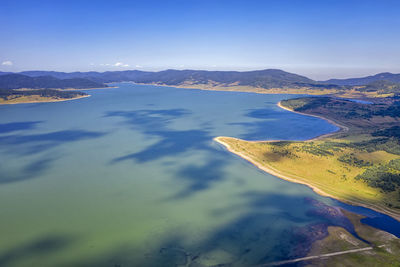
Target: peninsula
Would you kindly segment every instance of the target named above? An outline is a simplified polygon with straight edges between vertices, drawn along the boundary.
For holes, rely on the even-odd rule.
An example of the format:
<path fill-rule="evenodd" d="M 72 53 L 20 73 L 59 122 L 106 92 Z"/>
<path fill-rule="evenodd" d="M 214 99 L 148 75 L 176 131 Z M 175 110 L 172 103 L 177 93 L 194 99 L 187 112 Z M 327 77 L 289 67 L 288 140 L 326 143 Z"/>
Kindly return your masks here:
<path fill-rule="evenodd" d="M 374 99 L 372 104 L 362 103 L 330 97 L 307 97 L 281 101 L 278 105 L 283 108 L 307 115 L 321 117 L 340 127 L 340 131 L 305 141 L 247 141 L 229 137 L 218 137 L 214 139 L 223 145 L 230 151 L 249 161 L 261 169 L 276 176 L 292 182 L 304 184 L 312 188 L 315 192 L 352 204 L 363 206 L 387 214 L 400 221 L 400 144 L 398 140 L 400 136 L 400 102 L 396 97 Z"/>
<path fill-rule="evenodd" d="M 32 77 L 20 74 L 4 74 L 0 76 L 0 104 L 13 104 L 26 103 L 49 102 L 54 102 L 72 100 L 91 96 L 83 92 L 78 91 L 76 90 L 84 89 L 107 88 L 108 86 L 104 84 L 86 79 L 80 78 L 60 79 L 49 76 Z"/>

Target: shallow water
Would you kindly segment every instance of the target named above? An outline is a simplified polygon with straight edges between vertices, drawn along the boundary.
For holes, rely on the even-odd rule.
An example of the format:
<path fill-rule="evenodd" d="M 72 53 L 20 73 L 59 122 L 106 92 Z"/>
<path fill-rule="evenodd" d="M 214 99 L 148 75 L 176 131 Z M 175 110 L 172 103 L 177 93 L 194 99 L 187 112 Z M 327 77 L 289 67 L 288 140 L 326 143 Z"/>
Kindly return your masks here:
<path fill-rule="evenodd" d="M 90 90 L 91 97 L 74 101 L 0 106 L 0 232 L 0 266 L 188 266 L 192 263 L 207 265 L 230 263 L 236 266 L 246 266 L 294 257 L 303 254 L 304 230 L 313 225 L 338 225 L 352 229 L 345 220 L 322 215 L 321 210 L 329 206 L 338 206 L 337 202 L 317 195 L 305 186 L 291 183 L 262 172 L 250 164 L 225 150 L 211 139 L 216 136 L 224 135 L 254 140 L 265 139 L 303 140 L 336 130 L 334 126 L 321 119 L 292 113 L 276 107 L 278 100 L 297 97 L 293 95 L 265 95 L 246 93 L 191 90 L 121 83 L 117 89 Z"/>

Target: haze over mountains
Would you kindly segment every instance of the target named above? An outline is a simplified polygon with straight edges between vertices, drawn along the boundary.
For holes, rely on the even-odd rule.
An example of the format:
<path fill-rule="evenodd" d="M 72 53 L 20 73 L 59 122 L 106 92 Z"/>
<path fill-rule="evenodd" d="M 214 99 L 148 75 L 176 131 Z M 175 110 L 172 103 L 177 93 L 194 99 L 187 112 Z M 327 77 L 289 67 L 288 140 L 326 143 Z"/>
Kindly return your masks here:
<path fill-rule="evenodd" d="M 128 81 L 139 83 L 175 86 L 205 85 L 216 86 L 245 86 L 268 89 L 275 88 L 332 88 L 337 88 L 345 86 L 368 85 L 366 84 L 378 85 L 383 83 L 375 83 L 378 81 L 384 81 L 394 83 L 400 83 L 400 74 L 382 73 L 367 77 L 344 79 L 332 79 L 325 81 L 316 81 L 303 76 L 287 72 L 277 69 L 271 69 L 241 72 L 237 71 L 215 71 L 193 70 L 171 70 L 152 72 L 135 70 L 119 71 L 97 72 L 70 72 L 72 73 L 49 71 L 25 71 L 18 73 L 0 72 L 0 88 L 4 89 L 27 88 L 78 88 L 76 89 L 89 88 L 104 87 L 104 83 Z"/>

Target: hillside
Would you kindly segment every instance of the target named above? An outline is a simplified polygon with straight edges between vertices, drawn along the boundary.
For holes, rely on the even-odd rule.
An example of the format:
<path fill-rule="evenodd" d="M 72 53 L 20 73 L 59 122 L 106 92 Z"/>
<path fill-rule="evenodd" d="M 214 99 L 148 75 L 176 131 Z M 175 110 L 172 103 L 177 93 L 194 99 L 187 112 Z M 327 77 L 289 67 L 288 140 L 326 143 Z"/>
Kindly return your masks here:
<path fill-rule="evenodd" d="M 372 82 L 358 88 L 359 91 L 364 91 L 368 92 L 375 91 L 380 91 L 388 93 L 396 93 L 396 94 L 400 93 L 400 83 L 384 80 L 379 80 Z"/>
<path fill-rule="evenodd" d="M 26 75 L 18 74 L 5 74 L 0 76 L 0 89 L 18 89 L 22 88 L 39 89 L 49 89 L 54 88 L 61 89 L 72 88 L 76 89 L 93 88 L 107 87 L 105 84 L 82 78 L 78 78 L 60 79 L 50 76 L 46 76 L 32 77 Z"/>
<path fill-rule="evenodd" d="M 354 86 L 365 85 L 376 81 L 383 80 L 396 83 L 400 83 L 400 74 L 395 74 L 387 72 L 383 73 L 380 73 L 375 75 L 357 78 L 341 79 L 331 79 L 326 81 L 322 81 L 319 83 L 328 84 L 334 84 L 342 86 Z"/>
<path fill-rule="evenodd" d="M 336 85 L 323 84 L 303 76 L 276 69 L 265 69 L 267 70 L 249 71 L 240 72 L 238 71 L 215 71 L 193 70 L 168 70 L 156 72 L 148 72 L 135 70 L 100 72 L 74 72 L 70 73 L 49 71 L 27 71 L 18 73 L 31 77 L 49 76 L 60 79 L 70 79 L 81 78 L 101 83 L 108 82 L 113 82 L 130 81 L 138 83 L 156 84 L 174 86 L 181 86 L 196 85 L 203 86 L 207 85 L 212 86 L 244 86 L 267 89 L 274 88 L 302 88 L 307 87 L 323 89 L 326 88 L 336 88 Z"/>
<path fill-rule="evenodd" d="M 273 88 L 285 88 L 308 87 L 321 87 L 318 83 L 306 77 L 276 69 L 268 69 L 266 70 L 241 72 L 235 71 L 209 71 L 187 70 L 168 70 L 155 73 L 150 73 L 139 76 L 136 82 L 143 83 L 152 83 L 168 85 L 205 85 L 209 84 L 225 86 L 248 86 L 268 89 Z"/>

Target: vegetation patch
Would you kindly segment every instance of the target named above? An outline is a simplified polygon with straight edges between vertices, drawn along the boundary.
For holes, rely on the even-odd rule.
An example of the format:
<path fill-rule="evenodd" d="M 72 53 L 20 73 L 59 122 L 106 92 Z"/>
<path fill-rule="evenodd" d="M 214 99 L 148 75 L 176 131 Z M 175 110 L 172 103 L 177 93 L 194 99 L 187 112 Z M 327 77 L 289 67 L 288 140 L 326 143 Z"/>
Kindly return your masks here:
<path fill-rule="evenodd" d="M 378 136 L 393 137 L 400 138 L 400 126 L 394 126 L 383 130 L 379 130 L 372 133 L 372 136 Z M 400 111 L 399 109 L 399 113 L 400 115 Z"/>
<path fill-rule="evenodd" d="M 338 157 L 338 161 L 360 168 L 365 167 L 371 166 L 374 165 L 370 162 L 359 159 L 354 156 L 354 154 L 345 154 L 343 155 Z"/>
<path fill-rule="evenodd" d="M 362 173 L 356 176 L 355 179 L 362 180 L 372 187 L 381 189 L 384 192 L 392 192 L 396 190 L 400 187 L 400 159 L 395 159 L 386 164 L 382 165 L 371 166 Z"/>

